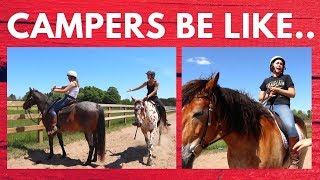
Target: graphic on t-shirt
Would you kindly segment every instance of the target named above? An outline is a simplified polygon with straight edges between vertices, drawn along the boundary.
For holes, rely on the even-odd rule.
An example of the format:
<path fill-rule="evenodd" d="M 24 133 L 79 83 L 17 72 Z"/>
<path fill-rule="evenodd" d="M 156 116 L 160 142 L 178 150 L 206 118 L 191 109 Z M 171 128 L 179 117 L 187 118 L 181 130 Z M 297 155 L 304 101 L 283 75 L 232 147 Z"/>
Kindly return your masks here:
<path fill-rule="evenodd" d="M 273 87 L 281 88 L 284 87 L 285 83 L 282 79 L 277 79 L 279 80 L 269 82 L 269 83 L 265 86 L 269 89 Z"/>

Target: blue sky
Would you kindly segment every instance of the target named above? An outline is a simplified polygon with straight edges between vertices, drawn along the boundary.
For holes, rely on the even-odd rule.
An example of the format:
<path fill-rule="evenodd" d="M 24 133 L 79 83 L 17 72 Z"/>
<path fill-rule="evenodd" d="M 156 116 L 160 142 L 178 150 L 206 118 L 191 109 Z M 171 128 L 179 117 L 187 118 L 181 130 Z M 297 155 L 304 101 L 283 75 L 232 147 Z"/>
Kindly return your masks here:
<path fill-rule="evenodd" d="M 133 97 L 138 98 L 144 98 L 147 92 L 146 88 L 132 92 L 126 92 L 128 89 L 137 87 L 147 80 L 146 73 L 149 70 L 154 70 L 156 73 L 156 78 L 160 84 L 158 92 L 158 96 L 162 98 L 176 97 L 176 48 L 91 48 L 87 47 L 81 48 L 66 48 L 8 48 L 8 95 L 13 94 L 19 97 L 23 96 L 28 91 L 29 87 L 35 88 L 44 93 L 50 92 L 51 87 L 54 85 L 60 86 L 69 84 L 66 74 L 68 70 L 74 70 L 78 73 L 79 83 L 81 87 L 88 86 L 94 86 L 103 90 L 106 90 L 111 86 L 117 87 L 122 99 Z"/>
<path fill-rule="evenodd" d="M 276 55 L 279 55 L 286 59 L 286 67 L 285 74 L 289 74 L 295 84 L 296 93 L 296 97 L 291 100 L 291 109 L 303 110 L 305 112 L 311 109 L 311 60 L 311 48 L 183 48 L 182 51 L 182 79 L 183 84 L 191 80 L 201 78 L 207 78 L 211 73 L 220 72 L 220 77 L 218 82 L 220 86 L 245 91 L 253 98 L 257 100 L 260 90 L 259 88 L 264 79 L 272 75 L 269 70 L 269 62 L 272 57 Z"/>

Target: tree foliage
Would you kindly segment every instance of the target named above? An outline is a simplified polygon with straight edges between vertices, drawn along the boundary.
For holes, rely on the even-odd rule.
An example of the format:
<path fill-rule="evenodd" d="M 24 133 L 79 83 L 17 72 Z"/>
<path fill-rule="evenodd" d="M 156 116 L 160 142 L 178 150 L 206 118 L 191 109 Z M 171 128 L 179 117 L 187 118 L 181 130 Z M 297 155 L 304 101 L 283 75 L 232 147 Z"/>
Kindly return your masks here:
<path fill-rule="evenodd" d="M 15 95 L 14 94 L 10 94 L 7 98 L 8 101 L 16 101 L 17 99 Z"/>
<path fill-rule="evenodd" d="M 116 87 L 111 86 L 105 91 L 93 86 L 86 86 L 82 88 L 80 88 L 79 93 L 77 99 L 78 102 L 87 101 L 96 102 L 94 103 L 111 104 L 122 104 L 133 105 L 133 102 L 129 99 L 125 99 L 121 100 L 121 97 Z M 160 98 L 160 99 L 164 104 L 166 106 L 176 106 L 176 98 Z M 51 93 L 45 93 L 50 99 L 54 101 L 58 99 L 59 98 L 63 98 L 64 94 L 62 93 L 55 93 L 49 92 Z M 11 100 L 17 99 L 16 96 L 12 94 L 6 99 Z M 27 95 L 29 91 L 23 96 L 22 100 L 25 100 Z"/>
<path fill-rule="evenodd" d="M 118 88 L 113 87 L 109 87 L 107 91 L 105 93 L 103 99 L 103 103 L 108 104 L 115 104 L 120 103 L 121 99 L 121 97 L 117 89 Z"/>
<path fill-rule="evenodd" d="M 103 102 L 104 92 L 104 91 L 100 89 L 93 86 L 87 86 L 83 88 L 80 88 L 79 93 L 77 99 L 77 101 L 81 102 L 82 101 L 90 101 L 98 103 L 102 103 Z"/>
<path fill-rule="evenodd" d="M 301 110 L 297 110 L 293 109 L 292 112 L 293 114 L 299 117 L 303 120 L 311 120 L 311 110 L 308 110 L 307 113 L 305 113 Z"/>
<path fill-rule="evenodd" d="M 167 99 L 163 98 L 160 98 L 160 99 L 164 104 L 166 106 L 176 106 L 176 98 L 165 98 Z"/>

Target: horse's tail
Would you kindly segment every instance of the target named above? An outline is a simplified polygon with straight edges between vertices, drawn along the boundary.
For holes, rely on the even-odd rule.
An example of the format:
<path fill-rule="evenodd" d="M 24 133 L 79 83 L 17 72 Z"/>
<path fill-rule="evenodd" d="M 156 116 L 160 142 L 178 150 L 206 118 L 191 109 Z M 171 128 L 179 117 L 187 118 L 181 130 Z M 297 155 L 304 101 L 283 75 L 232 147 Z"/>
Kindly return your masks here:
<path fill-rule="evenodd" d="M 105 152 L 105 120 L 104 111 L 102 107 L 98 105 L 98 107 L 97 105 L 99 115 L 98 119 L 97 130 L 97 154 L 99 155 L 100 159 L 100 161 L 102 161 L 104 160 Z"/>

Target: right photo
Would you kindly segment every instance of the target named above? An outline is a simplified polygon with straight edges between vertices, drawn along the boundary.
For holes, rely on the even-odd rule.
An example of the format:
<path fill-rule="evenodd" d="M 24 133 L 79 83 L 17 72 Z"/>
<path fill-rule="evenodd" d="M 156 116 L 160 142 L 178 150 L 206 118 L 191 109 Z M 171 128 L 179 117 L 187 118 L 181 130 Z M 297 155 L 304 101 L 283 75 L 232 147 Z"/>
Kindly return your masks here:
<path fill-rule="evenodd" d="M 244 48 L 240 47 L 222 48 L 208 47 L 204 48 L 182 48 L 182 167 L 190 169 L 227 169 L 250 168 L 263 169 L 267 168 L 290 169 L 312 169 L 312 108 L 311 101 L 312 87 L 311 80 L 312 74 L 311 59 L 312 49 L 296 47 L 252 47 Z"/>

